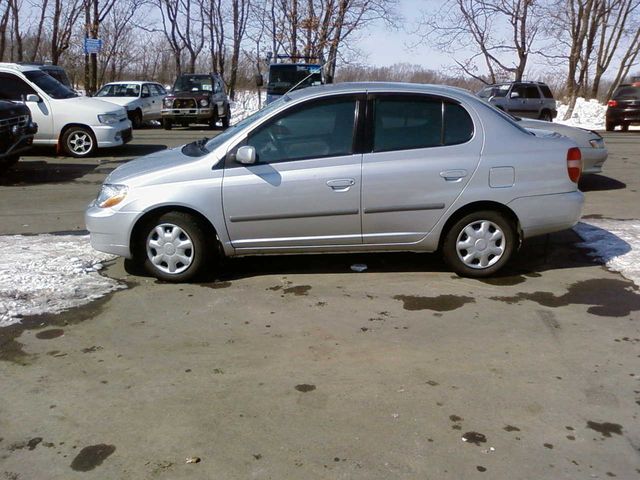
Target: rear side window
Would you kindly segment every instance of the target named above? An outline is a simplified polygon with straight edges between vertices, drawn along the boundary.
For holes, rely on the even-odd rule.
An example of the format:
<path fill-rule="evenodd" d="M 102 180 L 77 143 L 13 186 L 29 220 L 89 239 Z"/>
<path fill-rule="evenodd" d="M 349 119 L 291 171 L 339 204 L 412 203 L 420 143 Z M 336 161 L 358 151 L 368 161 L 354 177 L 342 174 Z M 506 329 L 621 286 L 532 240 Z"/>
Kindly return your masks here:
<path fill-rule="evenodd" d="M 540 90 L 541 90 L 544 97 L 547 98 L 553 99 L 553 95 L 550 89 L 547 85 L 540 85 Z"/>
<path fill-rule="evenodd" d="M 627 87 L 619 87 L 612 98 L 619 99 L 623 98 L 628 99 L 636 99 L 634 100 L 640 99 L 640 87 L 625 86 Z"/>
<path fill-rule="evenodd" d="M 525 89 L 525 98 L 532 99 L 536 99 L 540 98 L 540 94 L 537 86 L 527 86 Z"/>
<path fill-rule="evenodd" d="M 462 106 L 432 98 L 408 97 L 382 97 L 375 100 L 375 113 L 373 143 L 373 152 L 379 152 L 425 148 L 463 143 L 469 140 L 473 135 L 473 123 L 470 116 Z"/>

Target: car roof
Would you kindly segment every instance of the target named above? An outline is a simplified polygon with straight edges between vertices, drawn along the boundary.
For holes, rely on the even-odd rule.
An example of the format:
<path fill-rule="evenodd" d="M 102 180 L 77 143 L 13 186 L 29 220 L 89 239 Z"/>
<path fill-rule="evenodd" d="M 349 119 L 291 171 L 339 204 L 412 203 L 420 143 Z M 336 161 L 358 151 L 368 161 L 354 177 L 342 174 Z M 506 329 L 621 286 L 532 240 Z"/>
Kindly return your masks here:
<path fill-rule="evenodd" d="M 475 101 L 479 100 L 474 94 L 465 89 L 457 87 L 445 85 L 392 82 L 346 82 L 344 83 L 329 84 L 304 88 L 287 93 L 290 98 L 294 100 L 315 96 L 323 96 L 332 94 L 349 93 L 414 93 L 463 97 Z"/>
<path fill-rule="evenodd" d="M 0 68 L 10 70 L 21 72 L 36 71 L 40 71 L 39 67 L 32 65 L 23 65 L 16 63 L 0 62 Z"/>

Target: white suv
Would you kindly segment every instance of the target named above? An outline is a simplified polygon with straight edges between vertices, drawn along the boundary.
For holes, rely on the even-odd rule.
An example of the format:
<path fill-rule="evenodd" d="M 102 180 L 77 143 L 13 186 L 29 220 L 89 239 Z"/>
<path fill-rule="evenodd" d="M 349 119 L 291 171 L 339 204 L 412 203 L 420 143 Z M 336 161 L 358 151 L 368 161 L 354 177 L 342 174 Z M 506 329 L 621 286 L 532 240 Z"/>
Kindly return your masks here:
<path fill-rule="evenodd" d="M 23 102 L 29 107 L 34 122 L 38 124 L 38 132 L 33 140 L 34 145 L 46 145 L 57 146 L 60 151 L 75 157 L 85 157 L 91 155 L 96 149 L 123 145 L 132 139 L 131 123 L 124 108 L 92 98 L 81 97 L 46 73 L 36 67 L 7 63 L 0 63 L 0 99 Z"/>

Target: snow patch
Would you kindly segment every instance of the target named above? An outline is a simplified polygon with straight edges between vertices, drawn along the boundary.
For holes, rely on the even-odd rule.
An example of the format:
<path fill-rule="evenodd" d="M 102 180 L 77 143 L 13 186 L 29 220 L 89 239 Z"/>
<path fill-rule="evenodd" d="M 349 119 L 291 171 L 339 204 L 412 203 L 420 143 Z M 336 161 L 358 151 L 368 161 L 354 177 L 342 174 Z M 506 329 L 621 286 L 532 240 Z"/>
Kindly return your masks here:
<path fill-rule="evenodd" d="M 640 287 L 640 223 L 636 220 L 627 221 L 595 220 L 590 219 L 588 223 L 580 223 L 573 228 L 584 241 L 579 246 L 588 248 L 593 250 L 589 255 L 603 262 L 607 268 L 620 273 Z"/>
<path fill-rule="evenodd" d="M 236 92 L 236 99 L 230 103 L 231 109 L 231 120 L 232 124 L 236 124 L 259 110 L 259 106 L 265 106 L 266 102 L 266 92 L 262 90 L 260 101 L 259 99 L 257 91 L 245 90 Z"/>
<path fill-rule="evenodd" d="M 563 104 L 559 102 L 557 106 L 558 114 L 555 120 L 556 123 L 593 130 L 605 130 L 605 115 L 607 106 L 602 104 L 595 99 L 589 100 L 580 97 L 576 100 L 576 104 L 572 115 L 567 121 L 563 120 L 568 108 L 568 104 Z"/>
<path fill-rule="evenodd" d="M 0 328 L 19 322 L 21 317 L 48 313 L 59 313 L 70 308 L 81 306 L 125 286 L 98 273 L 103 267 L 103 262 L 116 258 L 115 256 L 95 251 L 91 247 L 88 235 L 52 235 L 47 234 L 31 236 L 0 236 Z"/>

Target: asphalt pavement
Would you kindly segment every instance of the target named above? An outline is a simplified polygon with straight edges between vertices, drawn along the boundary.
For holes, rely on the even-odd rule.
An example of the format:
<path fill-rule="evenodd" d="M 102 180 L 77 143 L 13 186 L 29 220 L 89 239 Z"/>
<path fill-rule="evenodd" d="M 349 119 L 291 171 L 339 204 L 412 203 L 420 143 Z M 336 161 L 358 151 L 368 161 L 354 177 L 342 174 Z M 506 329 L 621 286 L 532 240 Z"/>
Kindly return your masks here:
<path fill-rule="evenodd" d="M 121 258 L 108 264 L 104 274 L 124 282 L 128 288 L 64 314 L 26 318 L 21 325 L 0 329 L 0 479 L 395 479 L 519 479 L 638 478 L 640 474 L 640 351 L 640 295 L 637 286 L 591 259 L 572 230 L 528 241 L 510 267 L 498 277 L 482 281 L 459 278 L 449 272 L 437 254 L 377 254 L 258 257 L 229 260 L 221 273 L 200 284 L 172 285 L 126 272 Z M 132 144 L 83 160 L 53 157 L 53 150 L 41 149 L 26 157 L 0 181 L 0 235 L 84 231 L 83 212 L 108 172 L 134 157 L 211 135 L 212 131 L 144 129 L 135 132 Z M 584 219 L 640 220 L 640 133 L 614 132 L 605 136 L 610 154 L 602 174 L 586 176 L 580 184 L 586 196 Z M 350 269 L 357 262 L 369 268 L 360 274 Z"/>

